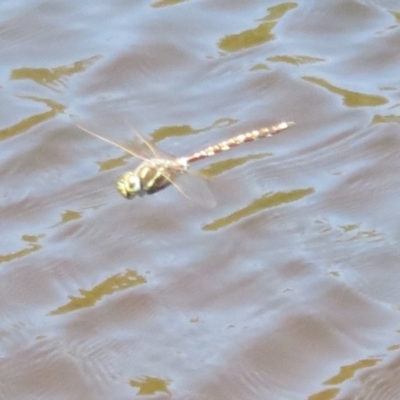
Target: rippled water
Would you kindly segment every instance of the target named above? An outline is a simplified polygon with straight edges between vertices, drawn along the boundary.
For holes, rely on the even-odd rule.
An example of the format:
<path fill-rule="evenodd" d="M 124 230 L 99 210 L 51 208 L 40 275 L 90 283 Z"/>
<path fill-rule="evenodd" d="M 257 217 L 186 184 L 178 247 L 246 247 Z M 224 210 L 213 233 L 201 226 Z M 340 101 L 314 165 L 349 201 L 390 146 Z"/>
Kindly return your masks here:
<path fill-rule="evenodd" d="M 398 1 L 232 1 L 190 0 L 53 2 L 20 0 L 0 3 L 0 102 L 0 173 L 2 178 L 0 264 L 0 399 L 127 399 L 151 397 L 157 399 L 398 399 L 400 365 L 400 263 L 398 209 L 399 186 L 400 8 Z M 186 155 L 227 137 L 284 120 L 295 120 L 296 126 L 274 137 L 248 144 L 195 165 L 211 177 L 210 186 L 219 205 L 211 210 L 196 206 L 172 187 L 150 196 L 128 202 L 115 191 L 115 180 L 138 163 L 124 152 L 79 130 L 74 123 L 80 123 L 125 146 L 133 139 L 132 126 L 169 154 Z"/>

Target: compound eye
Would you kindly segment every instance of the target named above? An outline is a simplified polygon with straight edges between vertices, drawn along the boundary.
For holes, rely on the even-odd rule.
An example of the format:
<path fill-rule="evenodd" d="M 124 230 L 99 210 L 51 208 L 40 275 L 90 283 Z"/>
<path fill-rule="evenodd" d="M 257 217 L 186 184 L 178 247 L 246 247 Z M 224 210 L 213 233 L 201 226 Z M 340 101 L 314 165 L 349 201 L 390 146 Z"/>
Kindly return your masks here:
<path fill-rule="evenodd" d="M 136 175 L 133 175 L 129 177 L 128 181 L 129 185 L 129 190 L 133 193 L 131 194 L 135 194 L 141 191 L 141 182 L 140 178 Z"/>
<path fill-rule="evenodd" d="M 121 178 L 117 183 L 117 188 L 120 193 L 126 198 L 131 199 L 141 192 L 141 182 L 139 177 L 135 174 L 131 172 L 127 172 L 129 173 L 124 174 Z"/>

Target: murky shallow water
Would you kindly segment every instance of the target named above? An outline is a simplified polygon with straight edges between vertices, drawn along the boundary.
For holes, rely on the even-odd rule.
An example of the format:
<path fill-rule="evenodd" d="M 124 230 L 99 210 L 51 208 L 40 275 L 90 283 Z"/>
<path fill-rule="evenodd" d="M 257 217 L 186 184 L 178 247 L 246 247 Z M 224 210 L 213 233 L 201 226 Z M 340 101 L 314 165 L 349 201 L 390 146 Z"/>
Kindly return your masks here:
<path fill-rule="evenodd" d="M 137 397 L 188 399 L 397 399 L 400 355 L 398 213 L 399 120 L 399 71 L 400 8 L 395 1 L 278 2 L 268 1 L 159 1 L 151 2 L 108 1 L 76 2 L 5 2 L 0 5 L 0 43 L 3 63 L 0 68 L 0 135 L 2 191 L 1 203 L 0 286 L 0 399 L 131 399 Z M 183 156 L 229 136 L 284 120 L 296 120 L 296 126 L 280 135 L 243 146 L 198 165 L 213 177 L 210 184 L 219 205 L 213 210 L 200 209 L 172 188 L 142 199 L 127 202 L 114 190 L 115 180 L 136 162 L 117 149 L 78 130 L 73 123 L 84 122 L 109 138 L 126 145 L 132 137 L 127 122 L 167 152 Z"/>

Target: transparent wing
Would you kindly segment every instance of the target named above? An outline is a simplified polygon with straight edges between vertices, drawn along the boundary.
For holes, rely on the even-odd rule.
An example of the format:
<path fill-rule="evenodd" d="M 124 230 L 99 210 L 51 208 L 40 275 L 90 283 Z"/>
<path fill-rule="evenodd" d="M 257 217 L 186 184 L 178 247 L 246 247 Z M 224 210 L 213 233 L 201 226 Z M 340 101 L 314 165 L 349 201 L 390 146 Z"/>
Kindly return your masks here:
<path fill-rule="evenodd" d="M 216 206 L 216 201 L 209 187 L 204 175 L 197 171 L 188 169 L 183 172 L 180 168 L 178 174 L 170 174 L 166 172 L 162 174 L 182 195 L 199 205 L 206 208 L 212 208 Z M 129 126 L 130 130 L 134 133 L 133 138 L 128 145 L 122 145 L 113 140 L 99 134 L 95 131 L 91 123 L 86 122 L 82 123 L 78 122 L 74 125 L 83 131 L 99 139 L 116 147 L 138 159 L 144 161 L 156 158 L 156 159 L 177 160 L 173 156 L 159 149 L 146 140 L 143 136 L 125 121 L 125 125 Z"/>
<path fill-rule="evenodd" d="M 204 208 L 211 209 L 216 206 L 216 200 L 209 186 L 207 181 L 203 175 L 200 172 L 190 169 L 183 173 L 179 176 L 174 184 L 177 188 L 184 196 L 198 205 Z"/>
<path fill-rule="evenodd" d="M 156 146 L 144 138 L 129 122 L 125 121 L 125 123 L 133 133 L 134 142 L 138 147 L 139 145 L 143 155 L 147 156 L 147 159 L 154 158 L 174 160 L 176 157 L 160 149 Z"/>
<path fill-rule="evenodd" d="M 143 161 L 154 157 L 153 153 L 149 149 L 148 145 L 140 135 L 134 137 L 127 145 L 123 145 L 101 134 L 97 133 L 96 127 L 91 123 L 78 121 L 74 121 L 76 127 L 89 134 L 97 138 L 118 148 L 134 157 L 135 157 Z"/>

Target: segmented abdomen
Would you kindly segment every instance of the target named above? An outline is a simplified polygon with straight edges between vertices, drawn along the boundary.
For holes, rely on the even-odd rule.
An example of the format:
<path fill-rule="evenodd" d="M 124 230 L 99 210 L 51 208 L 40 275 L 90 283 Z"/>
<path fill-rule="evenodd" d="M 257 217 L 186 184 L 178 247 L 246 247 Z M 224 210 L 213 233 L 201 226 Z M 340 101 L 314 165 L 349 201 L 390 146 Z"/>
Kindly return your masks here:
<path fill-rule="evenodd" d="M 286 129 L 293 125 L 293 122 L 282 122 L 280 124 L 266 128 L 263 128 L 235 136 L 225 141 L 223 141 L 215 145 L 210 146 L 187 157 L 187 161 L 190 163 L 215 155 L 224 151 L 226 151 L 243 143 L 250 142 L 258 139 L 264 137 L 272 136 L 277 133 Z"/>

